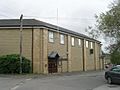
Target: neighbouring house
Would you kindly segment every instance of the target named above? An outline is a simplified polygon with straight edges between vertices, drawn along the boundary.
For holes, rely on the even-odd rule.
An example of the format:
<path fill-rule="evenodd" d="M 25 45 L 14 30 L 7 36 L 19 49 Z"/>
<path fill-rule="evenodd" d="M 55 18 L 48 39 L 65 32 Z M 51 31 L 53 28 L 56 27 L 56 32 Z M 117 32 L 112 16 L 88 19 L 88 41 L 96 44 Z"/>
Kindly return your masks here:
<path fill-rule="evenodd" d="M 47 23 L 34 19 L 24 19 L 23 22 L 23 34 L 22 32 L 23 38 L 23 49 L 22 47 L 23 52 L 23 56 L 31 60 L 31 64 L 33 69 L 33 73 L 41 73 L 45 74 L 52 73 L 57 73 L 68 72 L 79 71 L 98 70 L 103 68 L 102 61 L 101 57 L 100 59 L 101 47 L 101 42 L 91 38 L 87 36 L 70 30 L 60 27 Z M 19 54 L 20 50 L 19 46 L 20 44 L 20 20 L 18 19 L 0 19 L 0 55 L 15 54 Z"/>

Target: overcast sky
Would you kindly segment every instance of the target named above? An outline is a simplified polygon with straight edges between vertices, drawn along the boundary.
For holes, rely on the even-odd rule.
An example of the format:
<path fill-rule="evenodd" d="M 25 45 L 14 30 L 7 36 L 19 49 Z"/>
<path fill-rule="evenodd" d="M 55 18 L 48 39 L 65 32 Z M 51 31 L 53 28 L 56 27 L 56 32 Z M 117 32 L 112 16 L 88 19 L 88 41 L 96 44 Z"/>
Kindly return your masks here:
<path fill-rule="evenodd" d="M 114 0 L 0 0 L 0 17 L 1 19 L 6 18 L 19 18 L 22 13 L 24 16 L 24 18 L 32 18 L 37 19 L 61 26 L 80 33 L 84 33 L 85 35 L 85 28 L 90 25 L 93 25 L 95 22 L 95 17 L 94 19 L 95 14 L 99 15 L 102 12 L 104 12 L 108 10 L 108 5 Z"/>
<path fill-rule="evenodd" d="M 94 16 L 95 16 L 96 13 L 97 15 L 102 12 L 104 12 L 109 9 L 107 8 L 109 4 L 110 4 L 112 0 L 0 0 L 0 18 L 19 18 L 21 13 L 22 14 L 24 15 L 24 18 L 34 18 L 49 22 L 50 23 L 57 24 L 66 28 L 83 33 L 84 33 L 84 29 L 89 25 L 93 24 L 95 20 Z M 58 10 L 58 14 L 57 16 L 57 12 Z M 58 20 L 57 22 L 57 18 L 58 16 Z"/>

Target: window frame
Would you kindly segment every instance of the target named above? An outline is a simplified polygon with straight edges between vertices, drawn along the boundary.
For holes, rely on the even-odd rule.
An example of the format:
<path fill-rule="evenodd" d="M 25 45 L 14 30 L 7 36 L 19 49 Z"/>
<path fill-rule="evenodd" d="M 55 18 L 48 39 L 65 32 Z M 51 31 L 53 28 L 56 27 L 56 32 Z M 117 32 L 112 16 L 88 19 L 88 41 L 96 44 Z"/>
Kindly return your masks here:
<path fill-rule="evenodd" d="M 75 46 L 75 38 L 73 37 L 71 37 L 71 45 L 74 46 Z"/>
<path fill-rule="evenodd" d="M 90 48 L 93 49 L 93 42 L 90 42 Z"/>
<path fill-rule="evenodd" d="M 88 47 L 89 49 L 89 41 L 86 41 L 86 45 L 85 43 L 87 49 Z"/>
<path fill-rule="evenodd" d="M 49 42 L 53 43 L 54 41 L 54 32 L 50 31 L 48 33 L 48 38 Z"/>
<path fill-rule="evenodd" d="M 78 39 L 78 46 L 81 46 L 81 39 Z"/>
<path fill-rule="evenodd" d="M 60 34 L 60 44 L 64 45 L 65 43 L 65 35 L 64 34 Z"/>

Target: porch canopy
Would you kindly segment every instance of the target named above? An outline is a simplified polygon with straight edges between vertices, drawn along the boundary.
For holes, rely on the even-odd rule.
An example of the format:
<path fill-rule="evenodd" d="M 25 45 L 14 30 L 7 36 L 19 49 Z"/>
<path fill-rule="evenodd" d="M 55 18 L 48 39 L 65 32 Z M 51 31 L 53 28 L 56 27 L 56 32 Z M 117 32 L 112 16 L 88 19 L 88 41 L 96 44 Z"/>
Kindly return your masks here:
<path fill-rule="evenodd" d="M 48 59 L 53 60 L 58 60 L 60 56 L 59 55 L 57 52 L 53 51 L 48 55 Z"/>

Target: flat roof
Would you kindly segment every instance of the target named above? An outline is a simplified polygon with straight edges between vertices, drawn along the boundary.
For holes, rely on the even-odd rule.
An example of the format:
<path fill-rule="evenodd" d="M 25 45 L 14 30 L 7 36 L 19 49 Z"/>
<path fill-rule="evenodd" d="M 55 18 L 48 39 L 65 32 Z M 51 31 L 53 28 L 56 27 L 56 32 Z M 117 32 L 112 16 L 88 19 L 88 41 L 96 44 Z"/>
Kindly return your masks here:
<path fill-rule="evenodd" d="M 96 40 L 85 35 L 71 30 L 60 27 L 55 25 L 44 22 L 39 20 L 33 19 L 23 19 L 23 27 L 44 27 L 53 29 L 57 31 L 59 27 L 59 31 L 71 34 L 75 35 L 88 39 L 96 41 L 100 43 L 100 41 Z M 8 27 L 20 27 L 20 20 L 18 19 L 0 19 L 0 27 L 5 27 L 3 28 Z"/>

